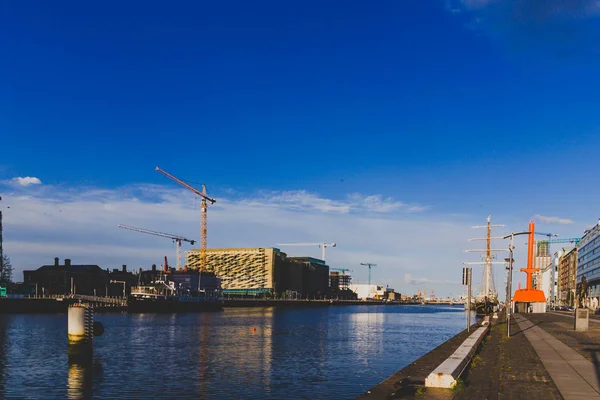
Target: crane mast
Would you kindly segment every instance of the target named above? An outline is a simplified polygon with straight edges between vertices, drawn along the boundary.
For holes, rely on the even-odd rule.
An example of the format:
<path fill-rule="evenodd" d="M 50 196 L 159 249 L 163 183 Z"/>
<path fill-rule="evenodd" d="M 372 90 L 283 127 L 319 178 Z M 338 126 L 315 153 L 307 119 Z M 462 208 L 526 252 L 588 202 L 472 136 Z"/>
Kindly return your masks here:
<path fill-rule="evenodd" d="M 369 267 L 368 268 L 368 284 L 370 288 L 371 282 L 371 269 L 373 266 L 377 266 L 377 264 L 371 263 L 361 263 L 361 265 Z"/>
<path fill-rule="evenodd" d="M 206 264 L 207 234 L 207 206 L 209 201 L 213 205 L 217 200 L 207 196 L 206 187 L 203 183 L 202 188 L 202 192 L 183 181 L 163 170 L 157 166 L 156 170 L 165 176 L 191 191 L 201 197 L 201 240 L 200 263 L 200 267 L 201 271 L 205 271 L 207 266 Z"/>

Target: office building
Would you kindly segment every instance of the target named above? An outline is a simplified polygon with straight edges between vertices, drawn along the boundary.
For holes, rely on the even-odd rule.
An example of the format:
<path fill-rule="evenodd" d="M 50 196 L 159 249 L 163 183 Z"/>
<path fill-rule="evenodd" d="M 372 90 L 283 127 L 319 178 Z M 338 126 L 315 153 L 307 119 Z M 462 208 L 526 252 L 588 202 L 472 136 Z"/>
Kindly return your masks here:
<path fill-rule="evenodd" d="M 598 304 L 600 293 L 600 219 L 595 226 L 585 232 L 580 242 L 577 247 L 577 283 L 581 283 L 584 275 L 588 284 L 588 306 L 593 307 Z"/>
<path fill-rule="evenodd" d="M 218 249 L 207 249 L 206 253 L 207 267 L 221 279 L 222 287 L 225 294 L 234 295 L 274 295 L 279 296 L 283 293 L 294 293 L 294 296 L 313 298 L 327 296 L 329 292 L 329 268 L 324 261 L 308 257 L 290 257 L 276 248 L 220 248 Z M 193 250 L 187 253 L 188 268 L 193 270 L 200 268 L 200 250 Z"/>
<path fill-rule="evenodd" d="M 574 306 L 574 303 L 576 288 L 578 257 L 578 252 L 577 248 L 564 248 L 557 252 L 558 260 L 558 282 L 559 304 L 570 306 Z"/>

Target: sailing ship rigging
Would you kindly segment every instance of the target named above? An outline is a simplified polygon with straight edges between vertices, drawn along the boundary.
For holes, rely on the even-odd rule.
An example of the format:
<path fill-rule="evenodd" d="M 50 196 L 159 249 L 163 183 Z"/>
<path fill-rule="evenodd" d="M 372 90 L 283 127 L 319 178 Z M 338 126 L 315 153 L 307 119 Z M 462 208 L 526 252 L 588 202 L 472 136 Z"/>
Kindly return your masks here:
<path fill-rule="evenodd" d="M 478 314 L 489 314 L 498 303 L 498 294 L 495 287 L 493 264 L 504 264 L 504 262 L 492 261 L 496 259 L 495 252 L 508 251 L 505 249 L 492 249 L 492 240 L 503 239 L 502 236 L 492 237 L 492 228 L 497 227 L 504 227 L 504 225 L 498 224 L 491 224 L 491 216 L 488 216 L 486 225 L 471 227 L 474 228 L 486 228 L 486 236 L 483 238 L 473 238 L 468 241 L 472 241 L 485 240 L 485 249 L 466 250 L 465 252 L 478 252 L 483 253 L 481 262 L 465 262 L 462 264 L 471 265 L 483 265 L 483 271 L 480 288 L 475 298 L 475 305 Z"/>

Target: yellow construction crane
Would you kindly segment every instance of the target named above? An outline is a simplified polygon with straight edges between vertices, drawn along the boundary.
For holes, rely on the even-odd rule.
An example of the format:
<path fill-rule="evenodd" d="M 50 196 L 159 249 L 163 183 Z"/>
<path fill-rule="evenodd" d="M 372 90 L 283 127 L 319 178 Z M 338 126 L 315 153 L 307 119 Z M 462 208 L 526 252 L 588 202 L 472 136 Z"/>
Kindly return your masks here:
<path fill-rule="evenodd" d="M 207 196 L 206 191 L 206 186 L 202 184 L 202 191 L 198 190 L 186 183 L 163 170 L 157 166 L 156 170 L 170 179 L 176 182 L 201 197 L 201 241 L 200 264 L 200 271 L 206 271 L 206 260 L 207 238 L 207 201 L 213 204 L 217 201 L 216 200 Z"/>

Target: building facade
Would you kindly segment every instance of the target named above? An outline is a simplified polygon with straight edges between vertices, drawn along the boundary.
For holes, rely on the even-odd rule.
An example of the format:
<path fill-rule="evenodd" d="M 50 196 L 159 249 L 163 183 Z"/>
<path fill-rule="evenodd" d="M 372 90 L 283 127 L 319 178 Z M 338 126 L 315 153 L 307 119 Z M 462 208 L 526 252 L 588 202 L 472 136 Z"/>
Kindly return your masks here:
<path fill-rule="evenodd" d="M 538 272 L 533 273 L 532 280 L 533 288 L 535 289 L 544 291 L 548 303 L 553 304 L 556 297 L 556 289 L 554 292 L 554 300 L 552 297 L 552 284 L 556 285 L 556 275 L 553 275 L 552 264 L 552 257 L 548 252 L 548 241 L 540 241 L 536 243 L 536 255 L 534 259 L 534 268 L 539 269 Z"/>
<path fill-rule="evenodd" d="M 285 260 L 286 255 L 275 248 L 218 248 L 206 250 L 206 262 L 209 270 L 213 271 L 221 280 L 223 291 L 232 293 L 245 291 L 248 295 L 268 292 L 276 292 L 277 287 L 276 264 L 281 263 Z M 187 252 L 187 263 L 189 269 L 200 269 L 200 249 Z"/>
<path fill-rule="evenodd" d="M 546 298 L 547 304 L 553 304 L 552 299 L 552 271 L 553 267 L 552 263 L 540 269 L 540 270 L 537 274 L 537 286 L 534 287 L 537 289 L 543 291 Z"/>
<path fill-rule="evenodd" d="M 305 298 L 326 297 L 329 293 L 329 268 L 324 261 L 308 257 L 290 257 L 276 248 L 221 248 L 219 249 L 207 249 L 206 253 L 207 265 L 221 280 L 223 290 L 225 294 L 236 295 L 263 295 L 272 294 L 279 297 L 282 293 L 290 293 Z M 193 250 L 187 253 L 187 267 L 193 270 L 200 268 L 200 250 Z"/>
<path fill-rule="evenodd" d="M 73 294 L 107 296 L 122 296 L 130 292 L 130 287 L 137 284 L 138 276 L 128 271 L 125 265 L 121 270 L 115 269 L 111 272 L 102 269 L 97 265 L 79 265 L 71 264 L 71 259 L 65 259 L 64 264 L 60 264 L 59 259 L 55 257 L 53 265 L 44 265 L 36 270 L 23 271 L 25 284 L 37 285 L 37 295 L 58 295 Z M 121 283 L 110 283 L 115 280 Z"/>
<path fill-rule="evenodd" d="M 281 280 L 281 290 L 294 290 L 302 293 L 304 297 L 313 298 L 322 298 L 326 296 L 330 293 L 329 284 L 329 266 L 322 260 L 309 257 L 288 257 L 281 266 L 281 271 L 279 275 Z"/>
<path fill-rule="evenodd" d="M 329 285 L 332 291 L 338 291 L 347 289 L 351 283 L 351 275 L 343 274 L 336 271 L 332 271 L 329 275 Z"/>
<path fill-rule="evenodd" d="M 592 228 L 586 231 L 577 247 L 577 255 L 578 259 L 577 264 L 577 271 L 576 275 L 577 283 L 581 282 L 584 275 L 588 283 L 588 301 L 590 306 L 598 304 L 598 300 L 600 296 L 600 219 L 597 224 Z"/>
<path fill-rule="evenodd" d="M 578 248 L 564 248 L 557 253 L 558 257 L 558 273 L 559 277 L 558 281 L 559 301 L 561 305 L 573 306 L 575 296 L 577 275 L 578 255 Z"/>

